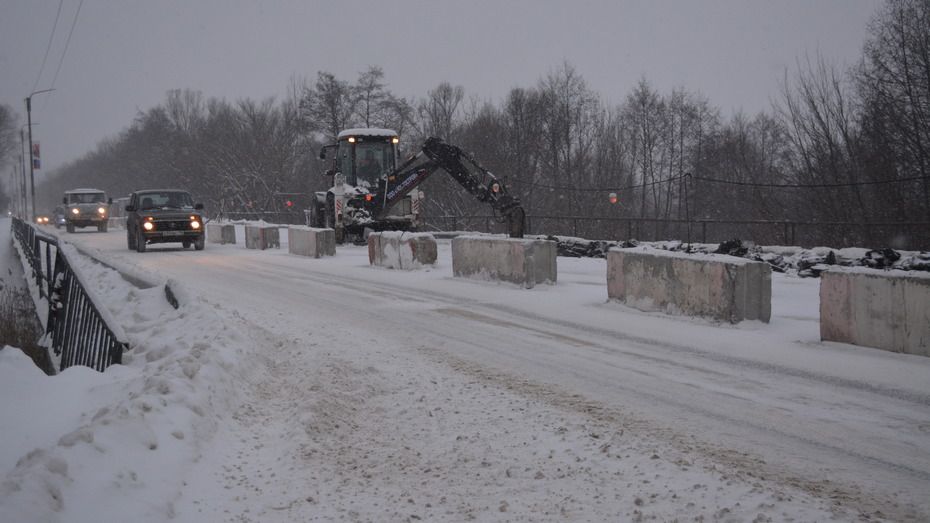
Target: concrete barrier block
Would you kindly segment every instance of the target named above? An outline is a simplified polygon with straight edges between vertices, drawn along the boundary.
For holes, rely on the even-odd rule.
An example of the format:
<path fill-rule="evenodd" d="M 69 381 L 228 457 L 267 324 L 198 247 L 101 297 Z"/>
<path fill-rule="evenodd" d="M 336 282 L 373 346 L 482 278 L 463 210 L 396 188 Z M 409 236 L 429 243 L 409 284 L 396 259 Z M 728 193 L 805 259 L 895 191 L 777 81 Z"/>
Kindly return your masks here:
<path fill-rule="evenodd" d="M 884 271 L 862 268 L 833 268 L 821 274 L 820 291 L 820 323 L 822 340 L 848 343 L 891 351 L 926 356 L 930 356 L 930 274 L 901 271 Z"/>
<path fill-rule="evenodd" d="M 768 264 L 735 257 L 719 255 L 699 255 L 650 249 L 612 249 L 607 256 L 607 276 L 608 298 L 619 300 L 634 308 L 645 311 L 661 311 L 672 314 L 704 317 L 734 323 L 744 320 L 758 320 L 769 322 L 771 314 L 771 270 Z"/>
<path fill-rule="evenodd" d="M 206 237 L 208 242 L 222 244 L 235 244 L 236 242 L 235 226 L 231 224 L 207 223 L 206 228 Z"/>
<path fill-rule="evenodd" d="M 452 239 L 453 271 L 454 276 L 479 279 L 507 281 L 531 288 L 540 283 L 554 284 L 557 280 L 557 243 L 553 241 L 479 236 L 460 236 Z"/>
<path fill-rule="evenodd" d="M 335 256 L 335 230 L 326 228 L 314 228 L 303 226 L 290 226 L 288 229 L 288 249 L 289 253 L 308 257 L 319 258 L 323 256 Z"/>
<path fill-rule="evenodd" d="M 368 244 L 369 260 L 371 265 L 395 269 L 412 270 L 425 266 L 435 264 L 438 252 L 435 238 L 431 234 L 423 233 L 412 233 L 393 231 L 388 231 L 368 234 Z"/>
<path fill-rule="evenodd" d="M 245 227 L 245 245 L 247 249 L 257 249 L 262 250 L 270 248 L 280 248 L 279 230 L 277 226 L 263 225 L 251 225 L 247 224 Z"/>

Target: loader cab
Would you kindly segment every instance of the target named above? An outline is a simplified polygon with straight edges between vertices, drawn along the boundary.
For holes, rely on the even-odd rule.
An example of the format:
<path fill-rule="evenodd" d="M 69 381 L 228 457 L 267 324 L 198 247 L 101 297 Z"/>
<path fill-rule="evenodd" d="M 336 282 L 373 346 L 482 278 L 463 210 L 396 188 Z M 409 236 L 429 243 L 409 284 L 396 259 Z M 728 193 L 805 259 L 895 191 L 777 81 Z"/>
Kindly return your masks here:
<path fill-rule="evenodd" d="M 396 168 L 397 146 L 399 141 L 397 132 L 389 129 L 364 128 L 344 130 L 338 135 L 336 144 L 323 147 L 319 158 L 332 161 L 326 175 L 342 174 L 345 184 L 375 190 L 380 180 Z M 334 179 L 334 185 L 338 183 Z"/>

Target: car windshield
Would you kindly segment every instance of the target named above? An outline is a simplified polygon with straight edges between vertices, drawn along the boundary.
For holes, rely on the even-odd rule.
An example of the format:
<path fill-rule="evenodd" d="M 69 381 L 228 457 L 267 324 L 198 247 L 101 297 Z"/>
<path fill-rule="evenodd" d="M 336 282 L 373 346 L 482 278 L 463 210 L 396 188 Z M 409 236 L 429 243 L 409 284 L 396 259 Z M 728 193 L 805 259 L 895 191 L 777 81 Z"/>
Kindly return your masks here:
<path fill-rule="evenodd" d="M 142 210 L 162 208 L 175 208 L 179 209 L 186 208 L 193 208 L 193 203 L 190 194 L 186 192 L 164 191 L 162 192 L 147 192 L 139 195 L 139 208 Z"/>
<path fill-rule="evenodd" d="M 73 193 L 68 195 L 68 201 L 72 204 L 78 204 L 101 203 L 106 201 L 105 193 Z"/>

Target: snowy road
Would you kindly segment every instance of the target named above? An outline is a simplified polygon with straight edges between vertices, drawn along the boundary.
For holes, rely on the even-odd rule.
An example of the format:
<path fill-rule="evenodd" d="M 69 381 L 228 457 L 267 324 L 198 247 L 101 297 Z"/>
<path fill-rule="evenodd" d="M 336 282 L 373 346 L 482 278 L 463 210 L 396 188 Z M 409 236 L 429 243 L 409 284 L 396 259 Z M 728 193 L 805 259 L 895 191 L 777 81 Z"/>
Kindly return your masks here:
<path fill-rule="evenodd" d="M 402 520 L 407 519 L 622 520 L 640 517 L 763 520 L 868 517 L 918 521 L 930 519 L 930 359 L 819 341 L 817 314 L 818 280 L 774 276 L 772 323 L 748 322 L 735 326 L 637 312 L 606 300 L 605 260 L 559 258 L 559 284 L 531 289 L 451 278 L 450 244 L 441 241 L 439 265 L 431 270 L 404 272 L 370 268 L 364 247 L 340 247 L 336 257 L 316 260 L 288 255 L 286 249 L 261 252 L 209 244 L 203 253 L 156 246 L 144 254 L 127 251 L 122 231 L 60 235 L 110 261 L 181 281 L 244 326 L 255 346 L 239 404 L 186 481 L 200 487 L 175 501 L 175 517 L 190 522 L 207 512 L 231 521 L 286 521 L 312 519 Z"/>

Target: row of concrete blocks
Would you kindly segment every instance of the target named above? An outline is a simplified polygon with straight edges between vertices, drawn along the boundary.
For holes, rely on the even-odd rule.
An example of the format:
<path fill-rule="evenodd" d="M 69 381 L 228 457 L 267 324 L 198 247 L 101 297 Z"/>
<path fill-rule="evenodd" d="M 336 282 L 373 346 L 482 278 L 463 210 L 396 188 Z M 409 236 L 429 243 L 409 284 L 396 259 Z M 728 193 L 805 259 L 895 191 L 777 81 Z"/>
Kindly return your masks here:
<path fill-rule="evenodd" d="M 748 320 L 771 321 L 771 269 L 768 264 L 729 256 L 696 255 L 652 249 L 613 249 L 607 256 L 607 296 L 642 311 L 660 311 L 676 315 L 697 316 L 733 323 Z M 930 274 L 838 268 L 823 273 L 820 283 L 820 317 L 821 339 L 925 356 L 930 356 Z M 510 281 L 531 287 L 538 283 L 554 283 L 557 277 L 555 243 L 546 241 L 458 237 L 453 240 L 453 271 L 455 275 Z"/>
<path fill-rule="evenodd" d="M 715 257 L 660 251 L 614 249 L 608 255 L 608 295 L 640 310 L 663 310 L 667 312 L 708 317 L 734 323 L 746 318 L 768 322 L 771 314 L 771 270 L 767 264 L 727 256 Z M 820 281 L 820 339 L 930 357 L 930 274 L 838 267 L 822 273 Z"/>
<path fill-rule="evenodd" d="M 287 230 L 289 253 L 316 258 L 335 255 L 335 234 L 333 230 L 290 225 Z M 273 248 L 280 248 L 280 228 L 276 225 L 257 225 L 247 224 L 244 228 L 245 245 L 246 249 L 254 249 L 263 250 Z M 225 244 L 236 244 L 235 225 L 210 223 L 207 227 L 207 240 L 212 243 Z"/>
<path fill-rule="evenodd" d="M 771 313 L 771 270 L 768 264 L 727 256 L 694 255 L 653 249 L 613 249 L 607 256 L 607 296 L 639 310 L 701 317 L 733 323 L 748 320 L 770 321 Z M 915 354 L 930 356 L 930 278 L 898 271 L 838 270 L 825 271 L 821 279 L 821 339 Z M 457 277 L 504 281 L 531 288 L 538 284 L 554 284 L 557 280 L 556 245 L 553 241 L 472 236 L 459 236 L 452 240 L 453 275 Z M 435 264 L 437 251 L 435 240 L 431 235 L 394 232 L 369 234 L 368 242 L 369 260 L 372 265 L 396 269 L 414 269 Z M 330 229 L 291 227 L 289 231 L 289 252 L 315 257 L 335 254 L 334 232 Z"/>

